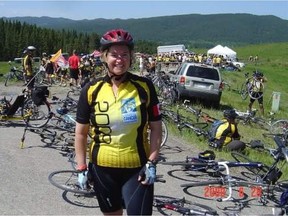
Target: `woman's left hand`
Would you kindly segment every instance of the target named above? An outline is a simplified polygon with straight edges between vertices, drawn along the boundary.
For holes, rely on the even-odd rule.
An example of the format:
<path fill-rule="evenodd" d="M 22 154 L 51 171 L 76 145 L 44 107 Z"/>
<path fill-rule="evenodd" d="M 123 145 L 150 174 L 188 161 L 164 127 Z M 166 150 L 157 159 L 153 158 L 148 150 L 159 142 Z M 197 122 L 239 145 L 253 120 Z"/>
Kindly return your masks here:
<path fill-rule="evenodd" d="M 156 165 L 150 162 L 147 162 L 146 164 L 141 170 L 139 174 L 138 181 L 142 181 L 140 182 L 145 185 L 149 185 L 154 184 L 154 183 L 156 180 Z"/>

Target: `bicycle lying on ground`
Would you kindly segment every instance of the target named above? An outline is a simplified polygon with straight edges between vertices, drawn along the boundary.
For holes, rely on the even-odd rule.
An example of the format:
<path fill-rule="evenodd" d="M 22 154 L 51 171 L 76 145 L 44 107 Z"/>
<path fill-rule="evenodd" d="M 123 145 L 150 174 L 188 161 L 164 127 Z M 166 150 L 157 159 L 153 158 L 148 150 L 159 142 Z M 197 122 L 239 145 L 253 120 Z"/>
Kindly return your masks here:
<path fill-rule="evenodd" d="M 217 119 L 211 116 L 207 113 L 203 112 L 201 109 L 197 109 L 193 108 L 190 104 L 190 101 L 188 100 L 184 100 L 183 104 L 181 104 L 181 108 L 182 107 L 187 111 L 195 115 L 196 116 L 196 120 L 198 123 L 200 119 L 205 122 L 208 123 L 212 123 L 217 120 Z"/>
<path fill-rule="evenodd" d="M 170 197 L 166 196 L 155 195 L 153 201 L 153 205 L 161 214 L 166 215 L 175 215 L 175 213 L 178 213 L 182 215 L 208 215 L 206 216 L 218 215 L 217 211 L 208 206 L 190 201 L 184 198 L 177 199 L 177 198 Z"/>
<path fill-rule="evenodd" d="M 74 115 L 70 112 L 69 111 L 65 105 L 62 107 L 60 107 L 56 109 L 56 112 L 58 113 L 53 113 L 49 124 L 58 129 L 72 133 L 76 132 L 75 131 L 76 123 L 76 115 Z"/>
<path fill-rule="evenodd" d="M 16 121 L 23 120 L 28 127 L 39 128 L 45 126 L 48 122 L 51 117 L 50 114 L 50 105 L 46 99 L 50 91 L 45 87 L 37 87 L 33 90 L 31 94 L 25 90 L 21 94 L 17 96 L 17 97 L 12 104 L 13 98 L 8 99 L 5 95 L 0 101 L 0 120 L 4 122 L 12 121 Z M 41 94 L 41 98 L 37 99 L 38 94 Z"/>
<path fill-rule="evenodd" d="M 260 202 L 265 205 L 268 201 L 268 199 L 279 202 L 281 195 L 287 190 L 288 186 L 287 182 L 283 182 L 279 181 L 282 174 L 281 170 L 278 167 L 278 163 L 282 161 L 287 164 L 288 160 L 288 152 L 283 140 L 277 136 L 275 136 L 274 139 L 278 147 L 275 150 L 269 149 L 269 153 L 274 157 L 275 161 L 271 166 L 266 165 L 260 162 L 255 162 L 244 155 L 238 152 L 233 152 L 231 153 L 233 157 L 237 162 L 225 161 L 214 161 L 206 163 L 207 164 L 203 163 L 203 167 L 209 166 L 212 167 L 218 167 L 225 170 L 222 176 L 212 179 L 199 182 L 188 183 L 186 184 L 182 184 L 181 187 L 204 187 L 204 196 L 213 194 L 212 198 L 213 197 L 217 197 L 217 201 L 223 201 L 234 200 L 233 195 L 233 189 L 238 186 L 238 196 L 244 196 L 244 188 L 251 188 L 251 197 L 258 197 Z M 245 167 L 252 175 L 253 181 L 249 176 L 249 180 L 241 180 L 231 177 L 229 167 L 235 167 Z M 199 162 L 197 165 L 200 166 Z M 227 188 L 228 190 L 228 196 L 227 193 Z"/>
<path fill-rule="evenodd" d="M 286 133 L 284 132 L 288 130 L 288 120 L 286 119 L 276 119 L 275 117 L 275 113 L 270 112 L 269 114 L 269 118 L 267 119 L 257 116 L 256 115 L 257 110 L 253 110 L 250 112 L 251 111 L 242 112 L 238 110 L 235 110 L 238 115 L 237 118 L 241 122 L 246 125 L 251 124 L 258 125 L 260 128 L 268 130 L 271 133 L 279 134 L 282 133 Z"/>

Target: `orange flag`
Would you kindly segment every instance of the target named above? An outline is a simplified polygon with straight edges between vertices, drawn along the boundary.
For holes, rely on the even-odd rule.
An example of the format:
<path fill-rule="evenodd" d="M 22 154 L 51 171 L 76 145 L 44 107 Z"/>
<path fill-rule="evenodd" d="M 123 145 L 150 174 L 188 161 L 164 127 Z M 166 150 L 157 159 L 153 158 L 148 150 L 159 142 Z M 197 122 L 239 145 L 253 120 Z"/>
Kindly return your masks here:
<path fill-rule="evenodd" d="M 58 52 L 57 50 L 57 54 L 56 52 L 51 59 L 50 60 L 50 61 L 55 62 L 59 59 L 58 58 L 62 55 L 62 50 L 61 48 Z"/>

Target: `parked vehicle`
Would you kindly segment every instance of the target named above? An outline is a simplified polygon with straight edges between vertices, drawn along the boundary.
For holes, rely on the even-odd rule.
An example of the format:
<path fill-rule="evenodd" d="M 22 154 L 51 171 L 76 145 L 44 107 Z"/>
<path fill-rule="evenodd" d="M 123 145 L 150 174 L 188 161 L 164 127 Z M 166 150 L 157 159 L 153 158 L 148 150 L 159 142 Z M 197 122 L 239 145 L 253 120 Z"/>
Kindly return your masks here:
<path fill-rule="evenodd" d="M 221 76 L 220 72 L 218 68 L 206 65 L 195 63 L 189 63 L 187 62 L 180 65 L 175 72 L 175 74 L 171 74 L 170 79 L 176 83 L 176 87 L 177 95 L 178 99 L 183 98 L 198 98 L 203 99 L 211 105 L 216 108 L 220 105 L 221 95 L 222 95 L 223 85 Z"/>
<path fill-rule="evenodd" d="M 237 61 L 227 61 L 227 63 L 229 63 L 236 67 L 240 69 L 244 67 L 245 67 L 245 63 Z"/>
<path fill-rule="evenodd" d="M 174 45 L 158 46 L 157 49 L 157 55 L 164 54 L 170 53 L 168 54 L 177 53 L 182 53 L 186 52 L 186 50 L 185 45 L 181 44 L 176 44 L 178 45 Z"/>

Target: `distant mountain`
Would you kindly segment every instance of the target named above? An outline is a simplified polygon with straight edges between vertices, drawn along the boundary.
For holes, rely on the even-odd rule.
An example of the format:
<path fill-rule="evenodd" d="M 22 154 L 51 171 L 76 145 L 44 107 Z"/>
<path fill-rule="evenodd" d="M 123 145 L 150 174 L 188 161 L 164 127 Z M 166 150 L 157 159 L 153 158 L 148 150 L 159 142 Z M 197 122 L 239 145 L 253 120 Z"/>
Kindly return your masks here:
<path fill-rule="evenodd" d="M 108 30 L 115 28 L 123 28 L 131 32 L 136 40 L 156 41 L 161 44 L 176 44 L 181 43 L 185 44 L 190 43 L 209 44 L 221 43 L 228 44 L 254 44 L 280 42 L 288 42 L 288 21 L 272 15 L 266 16 L 262 16 L 247 14 L 226 14 L 208 15 L 190 14 L 188 15 L 182 15 L 168 16 L 134 19 L 109 19 L 79 20 L 79 21 L 63 18 L 39 17 L 23 17 L 3 18 L 9 20 L 16 20 L 30 24 L 34 24 L 44 28 L 75 30 L 78 32 L 83 32 L 90 33 L 94 32 L 101 35 Z"/>

